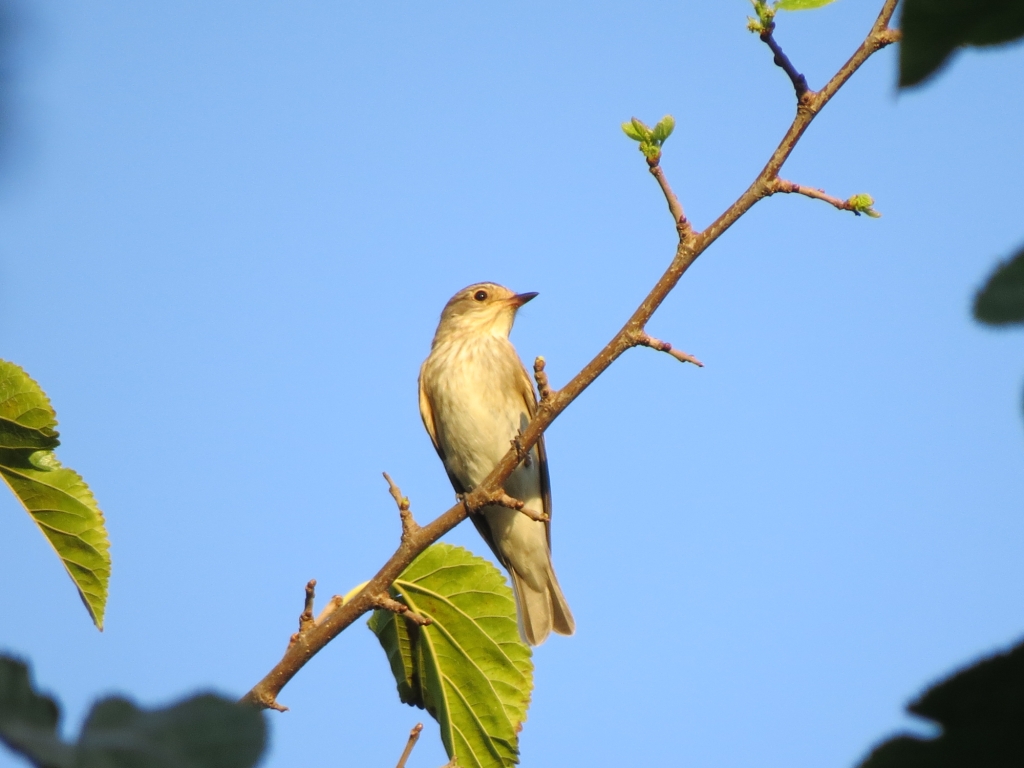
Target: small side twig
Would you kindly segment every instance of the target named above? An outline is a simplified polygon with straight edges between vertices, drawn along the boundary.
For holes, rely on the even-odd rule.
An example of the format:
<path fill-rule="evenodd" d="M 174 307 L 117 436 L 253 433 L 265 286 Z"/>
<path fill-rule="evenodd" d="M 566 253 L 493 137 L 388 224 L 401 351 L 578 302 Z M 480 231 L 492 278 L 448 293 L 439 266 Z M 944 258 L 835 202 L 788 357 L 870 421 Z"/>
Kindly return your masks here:
<path fill-rule="evenodd" d="M 544 357 L 539 356 L 535 359 L 534 366 L 534 372 L 539 392 L 540 402 L 544 403 L 552 398 L 553 392 L 550 386 L 548 377 L 545 371 L 546 362 Z"/>
<path fill-rule="evenodd" d="M 402 527 L 402 540 L 407 541 L 420 529 L 411 512 L 409 499 L 401 494 L 401 491 L 388 474 L 384 471 L 383 475 L 389 486 L 389 491 L 398 506 Z"/>
<path fill-rule="evenodd" d="M 825 202 L 840 210 L 849 211 L 858 217 L 863 213 L 876 218 L 880 215 L 872 208 L 873 202 L 869 196 L 863 195 L 857 195 L 847 200 L 843 200 L 827 193 L 823 190 L 809 187 L 776 177 L 769 182 L 767 189 L 769 195 L 779 193 L 798 194 Z"/>
<path fill-rule="evenodd" d="M 486 504 L 499 506 L 519 511 L 534 521 L 543 522 L 548 522 L 550 518 L 547 514 L 533 510 L 527 507 L 523 501 L 512 497 L 502 490 L 486 495 Z"/>
<path fill-rule="evenodd" d="M 305 588 L 305 594 L 304 609 L 299 620 L 299 628 L 300 632 L 307 628 L 314 622 L 313 617 L 313 613 L 315 597 L 315 588 L 317 583 L 315 579 L 310 579 Z"/>
<path fill-rule="evenodd" d="M 432 622 L 429 617 L 425 617 L 413 611 L 406 605 L 392 598 L 388 594 L 376 595 L 372 600 L 374 607 L 392 612 L 403 616 L 409 619 L 418 625 L 423 626 L 430 625 Z"/>
<path fill-rule="evenodd" d="M 404 768 L 409 757 L 422 731 L 423 727 L 423 723 L 418 723 L 411 729 L 406 746 L 395 768 Z"/>
<path fill-rule="evenodd" d="M 681 204 L 671 188 L 665 175 L 659 164 L 660 157 L 648 159 L 650 173 L 655 177 L 663 193 L 676 226 L 678 237 L 683 240 L 693 233 L 692 227 L 686 218 Z"/>
<path fill-rule="evenodd" d="M 704 367 L 703 363 L 695 357 L 687 353 L 673 347 L 671 343 L 660 340 L 650 336 L 646 332 L 642 332 L 637 336 L 636 345 L 648 347 L 668 354 L 681 362 L 694 364 L 699 367 Z"/>
<path fill-rule="evenodd" d="M 774 63 L 785 71 L 794 86 L 797 100 L 801 101 L 810 90 L 805 76 L 797 71 L 795 67 L 776 41 L 773 36 L 775 25 L 772 21 L 759 35 L 760 39 L 767 44 L 774 54 Z"/>

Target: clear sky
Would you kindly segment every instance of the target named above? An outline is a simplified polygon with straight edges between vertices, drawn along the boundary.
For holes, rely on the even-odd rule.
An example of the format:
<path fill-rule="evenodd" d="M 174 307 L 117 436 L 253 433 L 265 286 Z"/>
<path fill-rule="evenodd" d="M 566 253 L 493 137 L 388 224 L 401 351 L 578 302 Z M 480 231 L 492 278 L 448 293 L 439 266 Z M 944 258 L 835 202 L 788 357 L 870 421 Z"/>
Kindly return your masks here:
<path fill-rule="evenodd" d="M 151 706 L 208 688 L 240 696 L 269 671 L 296 627 L 305 581 L 317 577 L 325 597 L 370 578 L 398 542 L 398 518 L 380 471 L 392 473 L 423 522 L 451 505 L 453 492 L 418 418 L 415 380 L 444 302 L 460 287 L 485 279 L 541 295 L 521 313 L 511 337 L 525 361 L 543 353 L 556 388 L 578 370 L 620 326 L 672 257 L 675 234 L 660 193 L 619 124 L 631 116 L 678 119 L 662 163 L 695 226 L 703 228 L 738 196 L 765 162 L 793 115 L 793 89 L 765 46 L 745 30 L 746 2 L 558 3 L 36 2 L 19 5 L 12 120 L 0 190 L 0 357 L 21 363 L 51 395 L 61 423 L 60 459 L 86 476 L 107 515 L 114 562 L 106 632 L 97 634 L 56 559 L 13 497 L 0 497 L 0 647 L 31 658 L 38 683 L 60 696 L 73 732 L 94 696 L 122 691 Z M 535 697 L 521 742 L 524 765 L 847 768 L 892 730 L 915 726 L 901 708 L 932 679 L 1024 635 L 1024 454 L 1022 333 L 987 330 L 969 319 L 971 296 L 995 263 L 1024 242 L 1021 200 L 1024 48 L 964 54 L 931 86 L 897 96 L 894 49 L 872 58 L 811 127 L 782 175 L 841 197 L 868 191 L 884 218 L 855 217 L 809 199 L 781 195 L 760 204 L 698 260 L 648 328 L 705 361 L 702 371 L 649 350 L 630 351 L 548 430 L 554 502 L 553 556 L 579 631 L 538 648 Z M 393 765 L 416 721 L 428 723 L 410 766 L 435 768 L 447 759 L 428 715 L 399 704 L 385 656 L 361 620 L 304 669 L 280 696 L 291 712 L 273 715 L 269 766 Z M 817 89 L 867 33 L 881 0 L 843 0 L 821 11 L 780 17 L 777 38 Z M 445 539 L 487 553 L 472 527 L 464 525 Z"/>

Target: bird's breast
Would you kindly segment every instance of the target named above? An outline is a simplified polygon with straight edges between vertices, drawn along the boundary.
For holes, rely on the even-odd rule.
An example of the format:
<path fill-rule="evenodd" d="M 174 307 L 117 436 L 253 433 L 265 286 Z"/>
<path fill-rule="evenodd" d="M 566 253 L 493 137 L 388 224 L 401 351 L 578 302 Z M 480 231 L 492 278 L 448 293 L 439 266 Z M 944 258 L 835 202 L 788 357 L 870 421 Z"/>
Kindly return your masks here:
<path fill-rule="evenodd" d="M 437 437 L 449 470 L 469 489 L 481 482 L 510 448 L 510 443 L 529 422 L 529 415 L 517 377 L 523 376 L 521 364 L 512 346 L 507 340 L 490 337 L 440 345 L 433 350 L 424 367 L 424 386 L 432 408 Z"/>

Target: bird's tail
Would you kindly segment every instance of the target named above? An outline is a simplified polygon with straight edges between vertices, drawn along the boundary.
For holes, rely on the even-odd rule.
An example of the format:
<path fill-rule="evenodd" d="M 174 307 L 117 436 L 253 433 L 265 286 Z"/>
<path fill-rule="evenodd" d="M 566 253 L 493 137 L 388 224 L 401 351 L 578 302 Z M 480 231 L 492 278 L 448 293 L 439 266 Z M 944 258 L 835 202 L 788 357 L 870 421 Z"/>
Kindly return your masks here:
<path fill-rule="evenodd" d="M 561 635 L 572 635 L 575 631 L 575 621 L 559 585 L 553 569 L 549 562 L 546 581 L 534 586 L 516 571 L 514 567 L 509 567 L 517 606 L 518 625 L 521 638 L 531 646 L 537 646 L 544 642 L 552 630 Z"/>

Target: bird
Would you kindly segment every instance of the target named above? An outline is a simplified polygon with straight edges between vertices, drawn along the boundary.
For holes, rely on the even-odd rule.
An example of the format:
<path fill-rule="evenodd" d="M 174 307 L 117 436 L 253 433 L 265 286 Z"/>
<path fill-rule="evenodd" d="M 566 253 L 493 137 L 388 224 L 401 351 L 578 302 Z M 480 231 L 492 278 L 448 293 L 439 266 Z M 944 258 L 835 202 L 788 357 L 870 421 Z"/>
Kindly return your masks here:
<path fill-rule="evenodd" d="M 508 337 L 519 308 L 539 294 L 516 293 L 496 283 L 482 282 L 460 290 L 445 304 L 430 350 L 419 374 L 419 406 L 422 420 L 457 494 L 467 494 L 480 484 L 504 456 L 535 414 L 537 401 L 532 382 Z M 517 623 L 521 639 L 533 646 L 542 644 L 552 632 L 572 636 L 576 624 L 556 577 L 551 559 L 550 536 L 551 496 L 547 456 L 542 435 L 503 485 L 505 493 L 523 502 L 527 509 L 544 514 L 548 520 L 533 519 L 519 510 L 494 505 L 486 506 L 471 516 L 474 525 L 511 578 L 517 609 Z"/>

